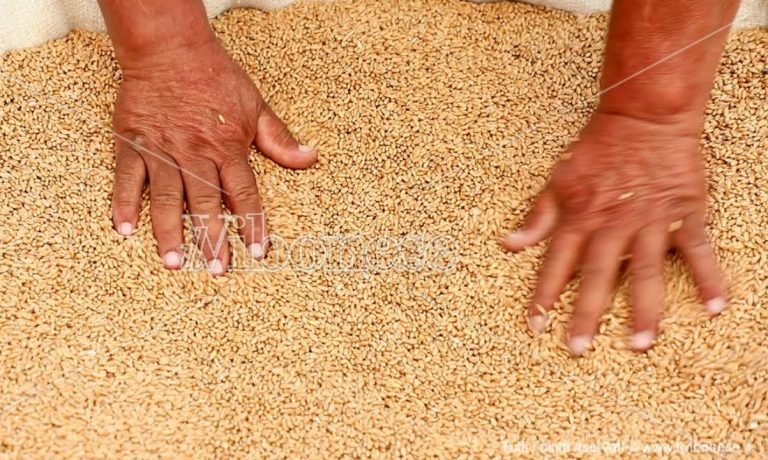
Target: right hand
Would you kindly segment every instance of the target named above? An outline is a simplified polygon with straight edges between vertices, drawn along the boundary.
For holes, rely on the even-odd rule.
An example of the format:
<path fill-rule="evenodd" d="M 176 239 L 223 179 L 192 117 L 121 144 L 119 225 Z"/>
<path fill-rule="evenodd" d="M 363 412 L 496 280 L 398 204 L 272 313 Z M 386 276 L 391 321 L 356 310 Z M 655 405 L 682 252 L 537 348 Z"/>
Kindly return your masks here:
<path fill-rule="evenodd" d="M 183 231 L 182 214 L 186 208 L 191 215 L 199 245 L 212 275 L 217 276 L 227 272 L 230 259 L 225 222 L 222 215 L 222 201 L 243 224 L 239 232 L 252 257 L 261 258 L 266 252 L 268 241 L 262 206 L 253 172 L 248 162 L 248 150 L 251 143 L 272 160 L 284 167 L 299 169 L 310 167 L 318 160 L 315 148 L 299 145 L 282 120 L 271 110 L 246 72 L 235 63 L 216 40 L 201 44 L 175 49 L 123 66 L 124 79 L 119 89 L 113 120 L 116 142 L 116 169 L 112 205 L 114 228 L 123 235 L 129 236 L 137 226 L 144 180 L 149 179 L 152 228 L 157 242 L 158 253 L 167 269 L 179 269 L 183 263 Z"/>

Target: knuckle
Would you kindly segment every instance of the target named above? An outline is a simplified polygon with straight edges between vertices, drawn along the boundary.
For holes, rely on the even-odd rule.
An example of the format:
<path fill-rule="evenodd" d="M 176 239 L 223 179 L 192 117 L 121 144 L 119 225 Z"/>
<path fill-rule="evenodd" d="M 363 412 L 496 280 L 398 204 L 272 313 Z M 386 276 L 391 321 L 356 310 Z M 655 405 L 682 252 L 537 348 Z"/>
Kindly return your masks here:
<path fill-rule="evenodd" d="M 684 247 L 691 253 L 699 255 L 704 254 L 710 251 L 709 241 L 702 239 L 697 239 L 695 240 L 689 240 L 684 242 Z"/>
<path fill-rule="evenodd" d="M 717 273 L 711 273 L 707 276 L 702 278 L 698 283 L 700 291 L 708 294 L 713 295 L 719 294 L 722 290 L 722 284 L 719 277 Z"/>
<path fill-rule="evenodd" d="M 283 145 L 287 145 L 293 143 L 293 135 L 285 124 L 281 124 L 280 128 L 277 131 L 274 135 L 274 139 L 278 144 Z"/>
<path fill-rule="evenodd" d="M 231 195 L 231 199 L 238 202 L 245 203 L 254 203 L 259 201 L 260 199 L 257 189 L 255 187 L 244 184 L 234 186 Z"/>
<path fill-rule="evenodd" d="M 227 120 L 227 123 L 218 125 L 217 128 L 216 138 L 222 138 L 226 141 L 230 141 L 235 139 L 239 140 L 247 137 L 250 129 L 249 123 L 240 116 L 236 116 L 231 120 Z"/>
<path fill-rule="evenodd" d="M 599 321 L 599 310 L 590 306 L 583 305 L 575 311 L 572 319 L 570 328 L 571 332 L 571 335 L 580 335 L 575 331 L 589 331 L 594 329 Z"/>
<path fill-rule="evenodd" d="M 633 260 L 632 275 L 635 281 L 644 281 L 657 279 L 661 279 L 662 275 L 662 267 L 655 263 L 637 258 Z"/>
<path fill-rule="evenodd" d="M 248 152 L 247 146 L 243 146 L 237 137 L 220 141 L 216 146 L 209 148 L 209 159 L 221 169 L 227 167 L 229 164 L 241 161 L 242 158 L 247 158 Z"/>
<path fill-rule="evenodd" d="M 221 197 L 216 191 L 204 191 L 193 194 L 189 197 L 189 204 L 193 209 L 204 210 L 218 209 L 221 205 Z"/>
<path fill-rule="evenodd" d="M 118 154 L 125 151 L 126 149 L 133 152 L 140 153 L 144 150 L 155 148 L 151 137 L 147 133 L 157 132 L 156 128 L 139 120 L 133 119 L 130 127 L 124 127 L 116 126 L 113 132 L 114 139 L 118 148 Z"/>
<path fill-rule="evenodd" d="M 179 221 L 171 220 L 163 222 L 159 221 L 153 227 L 153 234 L 158 241 L 166 242 L 170 241 L 179 240 L 181 225 Z"/>
<path fill-rule="evenodd" d="M 580 171 L 570 168 L 556 167 L 553 172 L 550 181 L 550 185 L 553 191 L 558 195 L 563 197 L 582 196 L 588 196 L 592 194 L 595 188 L 592 182 L 593 178 L 581 176 Z"/>
<path fill-rule="evenodd" d="M 134 208 L 138 206 L 140 200 L 136 197 L 124 194 L 114 194 L 113 196 L 112 203 L 114 208 L 123 210 L 130 209 Z"/>
<path fill-rule="evenodd" d="M 136 172 L 130 172 L 117 170 L 115 174 L 114 181 L 114 185 L 116 189 L 121 190 L 125 190 L 143 184 L 143 178 Z"/>
<path fill-rule="evenodd" d="M 182 204 L 183 196 L 181 188 L 167 186 L 151 187 L 151 201 L 153 205 L 161 207 L 169 207 L 178 208 Z"/>
<path fill-rule="evenodd" d="M 596 278 L 602 275 L 605 271 L 603 266 L 595 263 L 586 263 L 581 268 L 581 274 L 582 278 Z"/>

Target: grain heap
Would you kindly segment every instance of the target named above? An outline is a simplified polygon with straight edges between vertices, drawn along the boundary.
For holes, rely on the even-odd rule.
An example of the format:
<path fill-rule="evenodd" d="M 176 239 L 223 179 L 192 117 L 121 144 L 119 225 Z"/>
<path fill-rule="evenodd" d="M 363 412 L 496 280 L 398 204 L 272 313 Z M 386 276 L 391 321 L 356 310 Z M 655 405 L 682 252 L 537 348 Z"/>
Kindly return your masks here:
<path fill-rule="evenodd" d="M 321 148 L 321 163 L 306 172 L 287 171 L 252 153 L 273 232 L 292 242 L 303 235 L 450 236 L 457 242 L 455 267 L 449 270 L 302 271 L 294 265 L 267 273 L 240 271 L 214 281 L 204 272 L 163 270 L 155 253 L 145 206 L 138 234 L 124 240 L 111 229 L 109 205 L 113 166 L 112 138 L 107 128 L 119 76 L 106 35 L 79 31 L 38 48 L 5 54 L 0 62 L 0 305 L 0 458 L 86 456 L 230 457 L 335 456 L 513 455 L 576 455 L 577 443 L 622 443 L 625 457 L 632 443 L 672 447 L 672 457 L 719 442 L 740 449 L 734 457 L 764 456 L 768 431 L 768 311 L 765 307 L 768 278 L 768 30 L 744 30 L 731 37 L 708 111 L 703 151 L 711 181 L 711 234 L 731 284 L 731 308 L 714 321 L 701 316 L 695 288 L 679 259 L 668 263 L 668 309 L 657 348 L 642 356 L 627 350 L 628 302 L 625 287 L 619 291 L 592 352 L 580 361 L 569 358 L 562 344 L 573 291 L 566 293 L 550 334 L 531 338 L 522 315 L 542 253 L 541 246 L 513 256 L 500 251 L 496 238 L 519 223 L 564 146 L 576 134 L 593 104 L 606 16 L 580 17 L 513 2 L 479 5 L 456 1 L 347 0 L 329 5 L 302 4 L 274 13 L 235 9 L 214 21 L 219 38 L 259 84 L 267 99 L 301 137 Z"/>

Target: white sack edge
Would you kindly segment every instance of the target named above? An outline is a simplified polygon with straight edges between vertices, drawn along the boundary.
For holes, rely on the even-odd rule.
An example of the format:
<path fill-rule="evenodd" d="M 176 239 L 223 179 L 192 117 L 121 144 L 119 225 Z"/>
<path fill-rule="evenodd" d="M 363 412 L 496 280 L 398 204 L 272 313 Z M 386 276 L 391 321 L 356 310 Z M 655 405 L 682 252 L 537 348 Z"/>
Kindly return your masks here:
<path fill-rule="evenodd" d="M 0 53 L 10 50 L 38 45 L 46 41 L 64 36 L 73 29 L 82 29 L 98 31 L 105 30 L 96 0 L 0 0 Z M 265 10 L 272 10 L 286 6 L 297 0 L 205 0 L 207 14 L 212 18 L 229 9 L 240 7 L 249 7 Z M 735 28 L 768 25 L 768 0 L 743 0 Z M 610 0 L 528 0 L 528 3 L 537 4 L 578 13 L 589 13 L 608 10 L 610 6 Z M 497 0 L 469 0 L 481 3 Z"/>

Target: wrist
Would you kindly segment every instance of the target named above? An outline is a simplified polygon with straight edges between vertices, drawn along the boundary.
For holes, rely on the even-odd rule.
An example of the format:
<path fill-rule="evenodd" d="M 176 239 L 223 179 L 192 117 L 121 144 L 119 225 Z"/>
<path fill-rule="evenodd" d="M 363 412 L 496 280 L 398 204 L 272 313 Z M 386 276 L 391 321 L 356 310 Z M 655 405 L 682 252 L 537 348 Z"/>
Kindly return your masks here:
<path fill-rule="evenodd" d="M 599 110 L 656 123 L 688 126 L 698 130 L 702 124 L 704 113 L 720 56 L 730 23 L 738 6 L 738 0 L 682 0 L 671 2 L 659 2 L 647 0 L 614 0 L 602 68 Z"/>
<path fill-rule="evenodd" d="M 620 143 L 625 142 L 629 139 L 644 138 L 649 136 L 656 137 L 662 135 L 670 138 L 689 138 L 695 145 L 699 142 L 702 126 L 702 116 L 691 113 L 665 114 L 649 116 L 645 114 L 639 116 L 626 110 L 613 111 L 598 107 L 592 114 L 581 134 L 589 136 L 593 135 L 605 139 L 613 139 Z"/>
<path fill-rule="evenodd" d="M 162 64 L 164 57 L 184 51 L 205 47 L 217 42 L 211 30 L 201 30 L 191 33 L 187 32 L 174 34 L 170 30 L 156 33 L 149 33 L 139 38 L 133 38 L 120 43 L 114 42 L 115 51 L 118 62 L 123 69 Z"/>
<path fill-rule="evenodd" d="M 696 69 L 679 68 L 674 75 L 649 71 L 643 74 L 623 78 L 607 64 L 602 80 L 598 110 L 608 113 L 614 113 L 652 121 L 686 122 L 701 123 L 712 83 L 696 75 Z"/>
<path fill-rule="evenodd" d="M 705 104 L 692 104 L 690 100 L 677 102 L 675 100 L 655 95 L 648 95 L 647 100 L 642 101 L 632 100 L 632 98 L 601 98 L 595 112 L 597 114 L 623 118 L 655 124 L 660 124 L 679 127 L 681 134 L 694 134 L 698 136 L 703 126 L 705 108 Z"/>
<path fill-rule="evenodd" d="M 182 50 L 196 48 L 217 42 L 209 23 L 201 0 L 169 0 L 162 2 L 141 2 L 133 0 L 98 0 L 115 50 L 118 61 L 122 68 L 140 67 L 146 63 L 159 64 L 163 56 Z"/>

